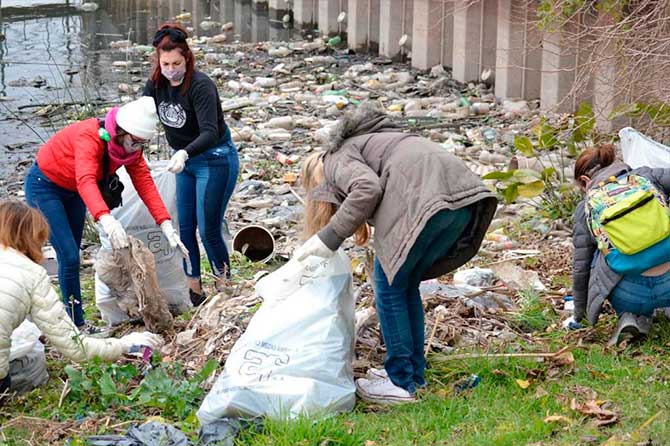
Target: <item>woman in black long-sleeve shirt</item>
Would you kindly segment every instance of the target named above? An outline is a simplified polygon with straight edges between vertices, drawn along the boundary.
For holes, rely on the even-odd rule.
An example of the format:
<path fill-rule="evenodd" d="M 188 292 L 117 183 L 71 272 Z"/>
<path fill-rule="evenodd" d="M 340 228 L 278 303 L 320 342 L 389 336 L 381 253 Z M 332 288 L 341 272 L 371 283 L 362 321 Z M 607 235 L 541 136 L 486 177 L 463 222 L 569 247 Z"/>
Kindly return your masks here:
<path fill-rule="evenodd" d="M 157 63 L 152 76 L 145 86 L 144 95 L 153 97 L 169 143 L 174 151 L 167 169 L 177 175 L 177 199 L 180 235 L 189 252 L 190 262 L 184 263 L 194 305 L 199 305 L 204 298 L 200 278 L 200 254 L 196 237 L 197 226 L 213 272 L 220 277 L 229 276 L 230 266 L 229 255 L 222 236 L 222 226 L 226 207 L 235 187 L 239 166 L 237 150 L 231 139 L 230 131 L 225 123 L 216 84 L 206 75 L 195 69 L 195 58 L 188 45 L 186 31 L 177 24 L 165 24 L 156 32 L 153 45 L 156 49 Z"/>

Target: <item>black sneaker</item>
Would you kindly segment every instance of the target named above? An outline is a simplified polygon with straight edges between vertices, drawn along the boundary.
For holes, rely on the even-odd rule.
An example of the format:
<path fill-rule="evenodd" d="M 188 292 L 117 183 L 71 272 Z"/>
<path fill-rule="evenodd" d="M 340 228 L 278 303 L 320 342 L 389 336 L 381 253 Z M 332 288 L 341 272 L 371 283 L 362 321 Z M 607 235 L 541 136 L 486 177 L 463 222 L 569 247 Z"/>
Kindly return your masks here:
<path fill-rule="evenodd" d="M 191 302 L 194 307 L 198 307 L 205 301 L 207 297 L 204 291 L 200 293 L 195 292 L 191 289 L 189 289 L 189 294 Z"/>
<path fill-rule="evenodd" d="M 88 322 L 85 322 L 84 324 L 77 326 L 77 328 L 80 332 L 81 333 L 86 336 L 91 336 L 99 334 L 101 331 L 99 327 L 93 325 Z"/>

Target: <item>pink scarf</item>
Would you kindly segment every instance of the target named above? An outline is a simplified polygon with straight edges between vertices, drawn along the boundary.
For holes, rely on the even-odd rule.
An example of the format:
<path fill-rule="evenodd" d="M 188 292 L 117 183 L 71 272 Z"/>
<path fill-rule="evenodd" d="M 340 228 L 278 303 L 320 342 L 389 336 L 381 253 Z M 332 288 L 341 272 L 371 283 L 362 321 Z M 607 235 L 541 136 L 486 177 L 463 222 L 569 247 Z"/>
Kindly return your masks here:
<path fill-rule="evenodd" d="M 117 136 L 116 129 L 116 117 L 119 107 L 113 107 L 107 114 L 105 120 L 105 128 L 110 135 L 111 140 L 107 143 L 110 159 L 119 165 L 127 165 L 132 164 L 142 156 L 142 152 L 141 150 L 128 154 L 123 147 L 115 142 L 115 137 Z"/>

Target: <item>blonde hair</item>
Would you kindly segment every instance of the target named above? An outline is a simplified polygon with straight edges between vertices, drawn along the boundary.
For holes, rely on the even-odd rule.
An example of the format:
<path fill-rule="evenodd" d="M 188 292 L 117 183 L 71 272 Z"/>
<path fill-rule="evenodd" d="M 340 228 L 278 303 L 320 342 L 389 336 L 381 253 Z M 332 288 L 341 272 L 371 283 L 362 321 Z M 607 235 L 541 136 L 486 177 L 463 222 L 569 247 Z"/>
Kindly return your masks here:
<path fill-rule="evenodd" d="M 328 224 L 337 210 L 337 206 L 333 203 L 311 199 L 311 192 L 323 183 L 325 179 L 323 171 L 324 167 L 321 153 L 314 153 L 306 158 L 303 163 L 301 177 L 302 184 L 307 193 L 307 198 L 305 201 L 305 211 L 304 234 L 306 238 L 313 236 Z M 368 243 L 370 236 L 370 228 L 366 222 L 354 233 L 354 241 L 358 246 L 362 246 Z"/>
<path fill-rule="evenodd" d="M 36 263 L 40 263 L 43 259 L 42 248 L 46 242 L 49 236 L 49 227 L 47 222 L 40 212 L 19 201 L 4 201 L 0 203 L 0 244 L 14 249 L 22 253 Z"/>

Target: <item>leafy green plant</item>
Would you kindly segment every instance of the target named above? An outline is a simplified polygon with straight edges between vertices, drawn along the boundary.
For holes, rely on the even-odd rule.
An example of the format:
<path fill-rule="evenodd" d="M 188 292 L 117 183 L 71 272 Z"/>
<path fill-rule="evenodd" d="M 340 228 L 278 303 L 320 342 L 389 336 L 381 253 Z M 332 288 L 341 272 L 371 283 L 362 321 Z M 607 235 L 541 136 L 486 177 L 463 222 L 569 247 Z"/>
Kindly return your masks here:
<path fill-rule="evenodd" d="M 615 22 L 619 22 L 623 17 L 625 9 L 629 2 L 628 0 L 599 0 L 595 1 L 579 0 L 541 0 L 537 7 L 537 14 L 539 19 L 538 28 L 543 31 L 554 32 L 558 30 L 561 25 L 573 18 L 580 11 L 587 11 L 594 5 L 596 10 L 609 15 Z"/>
<path fill-rule="evenodd" d="M 638 102 L 630 104 L 625 104 L 615 108 L 609 115 L 608 119 L 613 120 L 620 117 L 635 118 L 641 118 L 645 117 L 651 121 L 655 126 L 666 127 L 670 126 L 670 104 L 660 101 L 650 103 Z"/>
<path fill-rule="evenodd" d="M 80 369 L 67 365 L 64 371 L 68 377 L 70 388 L 68 403 L 74 405 L 76 413 L 105 411 L 110 408 L 118 407 L 141 408 L 159 408 L 162 416 L 168 419 L 183 420 L 195 411 L 204 396 L 202 384 L 218 365 L 216 360 L 208 360 L 202 370 L 187 378 L 180 363 L 161 363 L 147 372 L 143 379 L 138 382 L 141 374 L 133 364 L 107 364 L 96 358 Z"/>
<path fill-rule="evenodd" d="M 64 370 L 68 377 L 70 388 L 68 399 L 77 405 L 79 411 L 88 410 L 103 410 L 108 407 L 128 402 L 128 398 L 125 393 L 131 380 L 140 374 L 133 364 L 120 365 L 103 363 L 99 358 L 94 358 L 83 369 L 77 369 L 70 365 L 66 366 Z"/>
<path fill-rule="evenodd" d="M 163 417 L 180 420 L 185 418 L 198 407 L 205 393 L 201 385 L 216 368 L 218 364 L 216 360 L 208 360 L 202 370 L 189 379 L 185 379 L 181 364 L 176 363 L 171 367 L 160 367 L 153 370 L 149 373 L 131 395 L 130 400 L 143 407 L 159 408 Z"/>
<path fill-rule="evenodd" d="M 544 116 L 531 130 L 531 136 L 517 135 L 514 142 L 514 147 L 517 152 L 526 157 L 535 160 L 540 169 L 514 169 L 492 172 L 481 177 L 486 180 L 495 180 L 497 190 L 507 203 L 515 202 L 519 197 L 524 198 L 540 210 L 543 216 L 554 219 L 571 216 L 581 196 L 573 184 L 565 175 L 565 169 L 569 164 L 569 158 L 577 155 L 582 145 L 597 138 L 594 131 L 595 119 L 591 106 L 583 102 L 574 114 L 572 119 L 563 125 L 551 125 Z"/>

